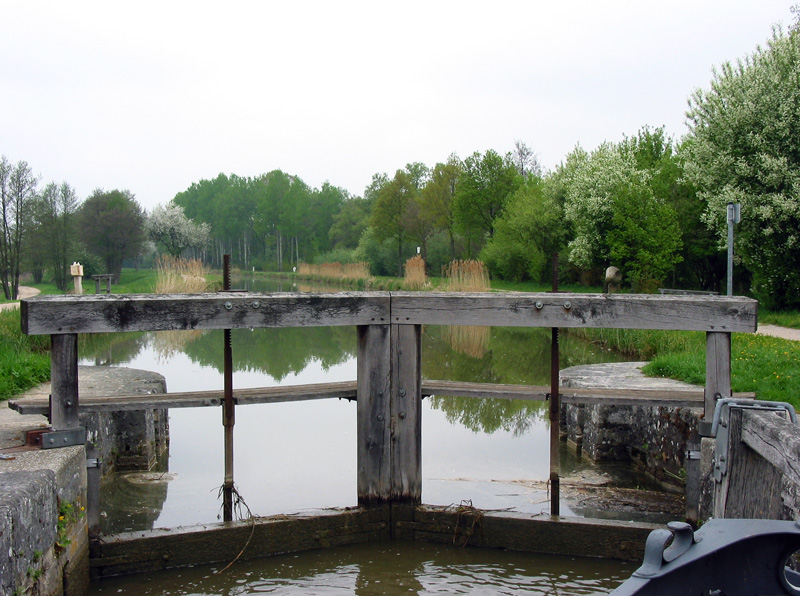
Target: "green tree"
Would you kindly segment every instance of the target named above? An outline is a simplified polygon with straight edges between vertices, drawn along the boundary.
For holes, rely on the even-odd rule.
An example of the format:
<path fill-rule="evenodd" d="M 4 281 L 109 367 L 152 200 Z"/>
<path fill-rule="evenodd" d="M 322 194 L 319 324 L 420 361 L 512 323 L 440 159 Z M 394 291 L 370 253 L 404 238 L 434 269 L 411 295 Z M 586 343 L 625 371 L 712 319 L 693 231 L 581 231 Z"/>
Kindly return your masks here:
<path fill-rule="evenodd" d="M 493 236 L 495 220 L 501 213 L 507 199 L 522 184 L 522 177 L 518 174 L 515 165 L 492 150 L 488 150 L 483 156 L 478 151 L 464 160 L 454 199 L 454 213 L 460 228 L 470 239 L 480 242 Z"/>
<path fill-rule="evenodd" d="M 720 251 L 715 236 L 703 222 L 701 217 L 705 204 L 697 194 L 695 187 L 686 179 L 680 146 L 676 149 L 673 140 L 666 135 L 663 127 L 652 129 L 646 125 L 633 137 L 626 137 L 619 145 L 621 153 L 634 159 L 637 169 L 647 172 L 649 176 L 648 184 L 656 198 L 665 202 L 674 209 L 680 227 L 682 244 L 681 259 L 670 275 L 672 286 L 689 289 L 718 290 L 725 275 L 725 253 Z"/>
<path fill-rule="evenodd" d="M 78 219 L 81 236 L 89 251 L 101 259 L 105 264 L 107 273 L 113 274 L 118 284 L 124 259 L 138 256 L 145 237 L 144 225 L 146 217 L 131 191 L 114 190 L 107 192 L 98 188 L 83 204 L 78 212 Z"/>
<path fill-rule="evenodd" d="M 563 210 L 556 197 L 547 194 L 545 184 L 541 179 L 531 176 L 509 199 L 502 214 L 496 220 L 495 233 L 480 253 L 480 257 L 486 264 L 492 274 L 507 279 L 519 281 L 530 279 L 537 282 L 544 281 L 549 271 L 550 256 L 561 249 L 564 239 Z"/>
<path fill-rule="evenodd" d="M 414 178 L 407 170 L 397 170 L 394 177 L 380 188 L 373 208 L 370 225 L 378 241 L 391 240 L 396 241 L 397 251 L 397 275 L 402 275 L 403 260 L 403 245 L 410 235 L 407 226 L 407 212 L 410 203 L 416 199 L 418 192 Z"/>
<path fill-rule="evenodd" d="M 10 163 L 4 155 L 0 160 L 0 227 L 2 231 L 0 238 L 0 281 L 6 299 L 16 299 L 18 294 L 23 241 L 26 231 L 26 224 L 29 220 L 29 209 L 36 197 L 38 178 L 34 176 L 30 167 L 25 161 L 20 161 L 15 165 Z"/>
<path fill-rule="evenodd" d="M 696 91 L 691 97 L 687 117 L 691 132 L 685 150 L 687 179 L 694 183 L 706 205 L 704 220 L 716 233 L 721 247 L 725 247 L 727 230 L 726 203 L 741 203 L 742 220 L 736 235 L 735 251 L 752 275 L 752 292 L 769 307 L 800 307 L 800 152 L 797 147 L 800 136 L 800 32 L 796 27 L 786 33 L 776 27 L 766 45 L 735 64 L 727 62 L 715 71 L 710 89 Z"/>
<path fill-rule="evenodd" d="M 26 242 L 28 261 L 35 278 L 40 282 L 42 278 L 42 268 L 47 267 L 51 269 L 54 282 L 60 290 L 65 291 L 71 279 L 68 266 L 78 257 L 76 251 L 77 241 L 75 229 L 75 217 L 78 207 L 78 200 L 74 189 L 64 181 L 60 186 L 51 181 L 35 199 L 30 209 L 30 226 Z"/>
<path fill-rule="evenodd" d="M 371 205 L 368 200 L 360 197 L 354 197 L 344 200 L 339 211 L 333 216 L 333 220 L 328 232 L 333 248 L 353 249 L 357 247 L 361 236 L 369 224 Z"/>
<path fill-rule="evenodd" d="M 633 155 L 610 143 L 605 143 L 589 154 L 578 147 L 567 159 L 569 176 L 563 180 L 566 186 L 564 210 L 567 219 L 573 227 L 573 238 L 569 243 L 569 258 L 572 263 L 586 269 L 605 267 L 612 264 L 618 266 L 638 291 L 650 291 L 662 282 L 680 259 L 681 239 L 675 211 L 662 198 L 657 197 L 650 186 L 650 173 L 638 168 Z"/>
<path fill-rule="evenodd" d="M 425 212 L 432 221 L 436 229 L 446 231 L 450 242 L 450 257 L 453 261 L 456 257 L 456 220 L 454 208 L 454 199 L 458 180 L 461 173 L 461 162 L 456 155 L 452 154 L 446 163 L 437 163 L 432 170 L 428 179 L 421 191 L 421 197 Z"/>

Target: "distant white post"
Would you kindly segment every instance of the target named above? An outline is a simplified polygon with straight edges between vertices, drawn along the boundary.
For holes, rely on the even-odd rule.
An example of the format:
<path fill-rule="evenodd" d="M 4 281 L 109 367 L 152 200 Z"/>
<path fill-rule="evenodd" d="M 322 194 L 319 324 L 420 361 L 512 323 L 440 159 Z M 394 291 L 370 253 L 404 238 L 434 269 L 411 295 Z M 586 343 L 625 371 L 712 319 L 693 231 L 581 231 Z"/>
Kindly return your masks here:
<path fill-rule="evenodd" d="M 78 262 L 74 262 L 70 267 L 70 271 L 74 281 L 74 293 L 78 295 L 82 295 L 82 278 L 84 274 L 84 270 L 82 265 Z"/>

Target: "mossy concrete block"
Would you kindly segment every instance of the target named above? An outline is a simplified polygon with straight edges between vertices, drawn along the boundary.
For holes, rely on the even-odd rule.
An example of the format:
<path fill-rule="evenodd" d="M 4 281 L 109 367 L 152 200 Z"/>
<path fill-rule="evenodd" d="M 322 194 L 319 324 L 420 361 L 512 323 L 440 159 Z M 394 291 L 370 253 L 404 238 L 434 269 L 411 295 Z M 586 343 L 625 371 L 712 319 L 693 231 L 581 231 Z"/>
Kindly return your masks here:
<path fill-rule="evenodd" d="M 56 489 L 56 474 L 51 470 L 36 470 L 27 472 L 7 472 L 0 475 L 0 587 L 3 594 L 11 594 L 20 586 L 26 585 L 29 580 L 29 569 L 34 569 L 36 563 L 51 547 L 56 539 L 57 505 L 55 497 Z"/>

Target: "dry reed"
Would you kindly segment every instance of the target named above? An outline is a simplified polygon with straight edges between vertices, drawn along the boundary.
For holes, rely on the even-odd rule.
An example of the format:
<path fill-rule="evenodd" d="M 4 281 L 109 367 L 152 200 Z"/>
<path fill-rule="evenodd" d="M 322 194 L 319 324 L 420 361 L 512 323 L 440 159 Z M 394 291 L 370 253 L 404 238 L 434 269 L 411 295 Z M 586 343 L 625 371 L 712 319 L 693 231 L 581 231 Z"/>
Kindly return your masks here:
<path fill-rule="evenodd" d="M 481 261 L 473 260 L 454 260 L 443 267 L 443 275 L 446 279 L 445 287 L 447 291 L 463 292 L 485 292 L 490 290 L 490 284 L 488 271 L 485 266 Z"/>
<path fill-rule="evenodd" d="M 420 290 L 424 288 L 428 282 L 426 272 L 426 266 L 425 262 L 419 254 L 405 261 L 404 270 L 404 278 L 403 287 L 407 290 Z"/>
<path fill-rule="evenodd" d="M 155 293 L 201 293 L 206 291 L 208 284 L 207 280 L 208 270 L 199 259 L 189 260 L 163 255 L 156 260 L 157 278 Z"/>
<path fill-rule="evenodd" d="M 305 263 L 299 263 L 297 273 L 302 276 L 311 277 L 318 277 L 328 279 L 359 280 L 365 280 L 370 277 L 369 264 L 366 262 L 344 264 L 336 262 L 336 263 L 309 264 Z"/>
<path fill-rule="evenodd" d="M 187 260 L 163 255 L 156 261 L 157 277 L 155 292 L 163 294 L 168 293 L 201 293 L 206 291 L 208 284 L 207 280 L 208 270 L 200 260 Z M 187 343 L 203 334 L 203 330 L 192 330 L 186 331 L 172 330 L 156 332 L 153 342 L 154 349 L 161 359 L 165 359 L 182 350 Z"/>

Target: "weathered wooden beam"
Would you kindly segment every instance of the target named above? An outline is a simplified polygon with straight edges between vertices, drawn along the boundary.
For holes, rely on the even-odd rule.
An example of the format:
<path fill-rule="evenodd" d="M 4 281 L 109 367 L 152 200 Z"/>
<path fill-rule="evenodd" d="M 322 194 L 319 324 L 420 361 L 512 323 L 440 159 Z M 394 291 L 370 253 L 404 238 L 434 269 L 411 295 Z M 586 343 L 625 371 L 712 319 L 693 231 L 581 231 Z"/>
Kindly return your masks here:
<path fill-rule="evenodd" d="M 391 410 L 391 499 L 393 504 L 405 504 L 418 505 L 421 501 L 422 484 L 421 423 L 421 325 L 392 325 L 392 382 L 390 406 Z"/>
<path fill-rule="evenodd" d="M 580 388 L 561 388 L 561 403 L 581 404 L 630 405 L 683 407 L 703 407 L 703 389 L 670 391 L 658 390 Z M 154 395 L 84 396 L 80 397 L 79 412 L 88 412 L 197 407 L 220 407 L 223 397 L 223 389 L 203 391 L 166 393 Z M 258 388 L 234 389 L 234 398 L 237 406 L 259 404 L 334 398 L 353 400 L 357 397 L 357 381 Z M 546 386 L 474 383 L 433 380 L 421 380 L 421 396 L 448 396 L 493 399 L 515 399 L 531 401 L 547 401 L 550 389 Z M 23 414 L 48 414 L 49 399 L 32 397 L 9 400 L 9 407 Z M 755 398 L 755 393 L 734 393 L 737 398 Z"/>
<path fill-rule="evenodd" d="M 392 294 L 391 318 L 394 324 L 411 324 L 545 327 L 573 328 L 578 327 L 598 327 L 628 329 L 657 329 L 738 332 L 756 332 L 757 300 L 739 297 L 701 296 L 672 296 L 629 294 L 537 293 L 472 293 L 402 292 Z"/>
<path fill-rule="evenodd" d="M 249 560 L 280 554 L 387 539 L 392 518 L 388 507 L 326 510 L 207 525 L 132 532 L 108 536 L 94 544 L 90 561 L 92 578 L 99 578 L 208 564 L 225 564 L 237 558 Z M 474 509 L 467 511 L 450 507 L 419 506 L 411 509 L 410 518 L 395 523 L 419 541 L 448 544 L 455 539 L 462 545 L 467 530 L 475 523 L 474 531 L 466 542 L 467 546 L 502 548 L 507 550 L 576 556 L 602 557 L 641 562 L 648 533 L 661 525 L 636 522 L 586 519 L 577 517 L 543 518 L 528 514 L 485 511 Z"/>
<path fill-rule="evenodd" d="M 78 414 L 79 403 L 78 396 L 78 334 L 51 335 L 51 394 L 49 400 L 49 410 L 48 415 L 50 423 L 55 430 L 71 430 L 79 427 Z"/>
<path fill-rule="evenodd" d="M 742 416 L 742 441 L 761 457 L 777 469 L 795 486 L 800 486 L 800 468 L 797 457 L 800 452 L 800 426 L 773 413 L 750 411 L 744 410 Z M 752 490 L 759 490 L 758 486 L 754 485 Z"/>
<path fill-rule="evenodd" d="M 359 506 L 373 506 L 389 503 L 391 492 L 391 411 L 390 407 L 391 387 L 391 334 L 390 325 L 367 325 L 358 327 L 357 378 L 357 494 Z"/>
<path fill-rule="evenodd" d="M 80 404 L 80 412 L 122 411 L 131 410 L 200 407 L 220 407 L 224 397 L 224 389 L 215 390 L 144 395 L 140 394 L 115 396 L 82 396 Z M 356 399 L 356 381 L 257 388 L 234 389 L 233 396 L 237 405 L 245 405 L 333 398 Z M 47 414 L 47 398 L 20 398 L 9 401 L 9 406 L 22 414 Z"/>
<path fill-rule="evenodd" d="M 710 436 L 710 429 L 717 400 L 724 398 L 731 397 L 731 333 L 708 332 L 706 344 L 706 377 L 704 407 L 704 419 L 700 429 L 702 436 Z"/>
<path fill-rule="evenodd" d="M 405 293 L 368 292 L 363 293 L 311 294 L 277 293 L 142 294 L 66 296 L 39 296 L 21 301 L 22 330 L 28 334 L 50 334 L 133 331 L 387 324 L 418 324 L 548 327 L 592 327 L 693 330 L 712 332 L 752 332 L 756 330 L 757 302 L 748 298 L 715 296 L 674 296 L 619 294 L 479 293 L 474 294 L 425 292 Z"/>
<path fill-rule="evenodd" d="M 39 296 L 21 302 L 21 322 L 23 332 L 27 334 L 97 333 L 131 331 L 253 328 L 307 326 L 334 326 L 388 323 L 390 300 L 388 293 L 338 293 L 334 294 L 282 293 L 230 293 L 221 292 L 201 294 L 141 294 L 62 296 Z"/>
<path fill-rule="evenodd" d="M 165 529 L 131 532 L 103 537 L 93 545 L 90 564 L 92 577 L 96 579 L 113 576 L 152 572 L 165 569 L 216 563 L 224 565 L 236 559 L 251 560 L 273 555 L 381 540 L 389 538 L 388 521 L 388 508 L 309 511 L 289 516 L 260 517 L 249 520 Z"/>

